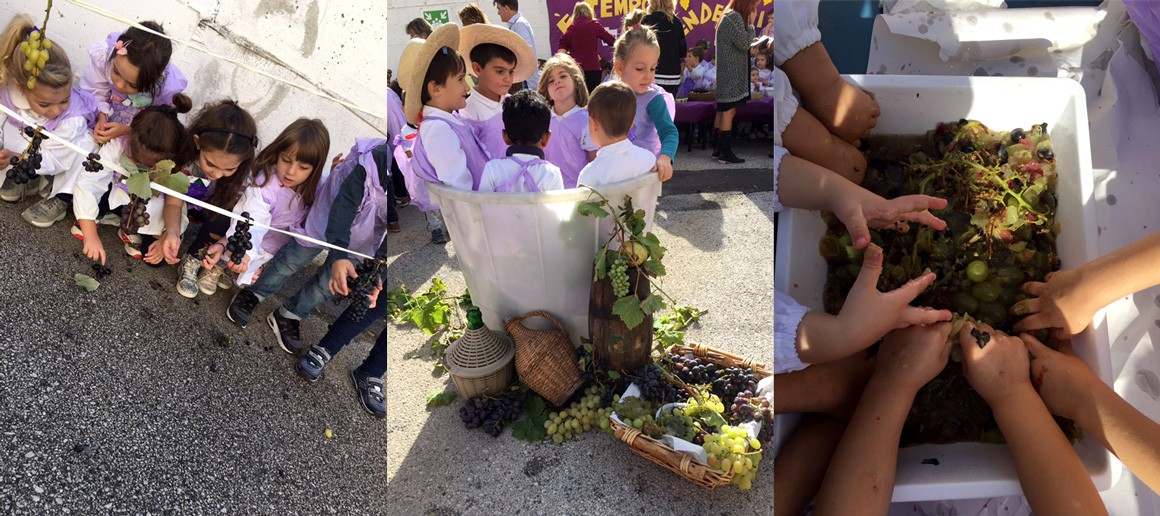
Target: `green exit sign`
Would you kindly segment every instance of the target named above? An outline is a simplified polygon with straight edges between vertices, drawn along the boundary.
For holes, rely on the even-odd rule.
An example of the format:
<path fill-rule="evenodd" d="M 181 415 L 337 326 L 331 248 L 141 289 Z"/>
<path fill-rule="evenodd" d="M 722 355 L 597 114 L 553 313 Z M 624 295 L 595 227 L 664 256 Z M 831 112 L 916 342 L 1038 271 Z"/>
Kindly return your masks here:
<path fill-rule="evenodd" d="M 443 24 L 449 23 L 450 19 L 448 10 L 433 10 L 431 11 L 423 11 L 423 18 L 434 28 L 435 28 Z"/>

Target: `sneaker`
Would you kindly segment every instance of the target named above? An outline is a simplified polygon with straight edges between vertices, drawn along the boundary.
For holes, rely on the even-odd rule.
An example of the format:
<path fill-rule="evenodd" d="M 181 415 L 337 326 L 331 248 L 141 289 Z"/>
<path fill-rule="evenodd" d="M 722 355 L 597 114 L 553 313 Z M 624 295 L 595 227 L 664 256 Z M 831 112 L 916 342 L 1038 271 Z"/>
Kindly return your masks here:
<path fill-rule="evenodd" d="M 135 246 L 139 247 L 142 241 L 142 237 L 138 234 L 128 234 L 123 231 L 119 229 L 118 234 L 119 238 L 126 244 L 132 244 Z"/>
<path fill-rule="evenodd" d="M 224 290 L 228 290 L 233 288 L 234 284 L 234 273 L 226 269 L 222 269 L 222 274 L 218 278 L 217 285 L 218 289 Z"/>
<path fill-rule="evenodd" d="M 0 187 L 0 199 L 9 202 L 18 202 L 24 197 L 25 185 L 17 185 L 14 180 L 7 178 Z"/>
<path fill-rule="evenodd" d="M 300 321 L 281 316 L 279 310 L 275 310 L 267 316 L 267 321 L 274 332 L 277 341 L 279 345 L 285 352 L 296 356 L 302 353 L 303 347 L 300 338 Z"/>
<path fill-rule="evenodd" d="M 97 220 L 97 224 L 101 225 L 114 226 L 120 226 L 122 221 L 121 217 L 117 214 L 112 212 L 104 215 L 99 219 Z"/>
<path fill-rule="evenodd" d="M 386 415 L 384 387 L 383 379 L 362 374 L 356 369 L 351 371 L 350 378 L 359 396 L 360 401 L 364 409 L 373 416 L 380 419 L 384 419 Z"/>
<path fill-rule="evenodd" d="M 33 226 L 40 228 L 48 228 L 66 217 L 69 206 L 66 202 L 56 197 L 48 197 L 43 200 L 31 206 L 22 213 L 22 218 Z"/>
<path fill-rule="evenodd" d="M 396 200 L 396 207 L 404 207 L 409 206 L 411 202 L 410 197 L 401 197 Z"/>
<path fill-rule="evenodd" d="M 391 222 L 393 223 L 388 223 L 387 228 L 388 233 L 398 233 L 402 231 L 401 223 L 397 222 Z"/>
<path fill-rule="evenodd" d="M 318 380 L 322 375 L 327 365 L 332 358 L 326 349 L 317 345 L 313 345 L 300 359 L 295 367 L 299 376 L 312 383 Z"/>
<path fill-rule="evenodd" d="M 42 199 L 47 197 L 51 194 L 52 188 L 52 182 L 41 176 L 41 184 L 39 189 L 37 193 Z"/>
<path fill-rule="evenodd" d="M 431 239 L 432 243 L 441 245 L 447 243 L 448 239 L 445 230 L 442 228 L 431 230 Z"/>
<path fill-rule="evenodd" d="M 74 237 L 82 242 L 84 241 L 84 236 L 83 232 L 77 223 L 74 223 L 70 229 L 70 234 Z"/>
<path fill-rule="evenodd" d="M 129 243 L 125 243 L 123 248 L 126 254 L 132 258 L 138 260 L 143 259 L 143 254 L 138 246 Z"/>
<path fill-rule="evenodd" d="M 242 289 L 235 295 L 228 308 L 226 314 L 230 321 L 244 328 L 250 321 L 253 311 L 261 302 L 257 295 L 248 289 Z"/>
<path fill-rule="evenodd" d="M 219 285 L 219 279 L 224 271 L 224 269 L 220 267 L 213 267 L 213 268 L 203 271 L 197 281 L 197 288 L 205 295 L 212 295 L 216 293 Z"/>
<path fill-rule="evenodd" d="M 179 278 L 176 287 L 178 293 L 184 297 L 191 299 L 196 298 L 199 288 L 198 273 L 201 267 L 199 262 L 195 256 L 187 256 L 181 263 L 179 269 Z"/>

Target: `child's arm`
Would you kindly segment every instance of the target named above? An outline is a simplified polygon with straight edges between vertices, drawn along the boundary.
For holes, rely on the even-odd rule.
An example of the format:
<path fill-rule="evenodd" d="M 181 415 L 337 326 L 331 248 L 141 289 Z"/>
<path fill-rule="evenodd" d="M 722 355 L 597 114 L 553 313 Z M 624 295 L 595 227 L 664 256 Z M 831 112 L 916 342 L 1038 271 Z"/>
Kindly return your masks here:
<path fill-rule="evenodd" d="M 77 224 L 83 235 L 83 251 L 87 258 L 94 261 L 99 261 L 103 266 L 106 262 L 106 252 L 98 234 L 96 220 L 86 219 L 78 219 Z"/>
<path fill-rule="evenodd" d="M 163 219 L 165 228 L 163 236 L 153 246 L 161 245 L 160 255 L 150 248 L 144 258 L 147 263 L 156 264 L 160 262 L 162 258 L 169 264 L 175 264 L 179 262 L 178 256 L 182 240 L 182 230 L 181 226 L 184 207 L 184 201 L 179 198 L 166 196 L 164 200 Z"/>
<path fill-rule="evenodd" d="M 663 96 L 658 95 L 647 105 L 647 111 L 655 126 L 662 145 L 660 153 L 657 158 L 657 171 L 660 176 L 661 181 L 667 181 L 672 175 L 673 170 L 672 165 L 679 143 L 679 134 L 668 111 L 668 106 Z"/>
<path fill-rule="evenodd" d="M 448 150 L 455 148 L 455 152 L 428 152 L 427 156 L 439 180 L 451 187 L 469 191 L 473 190 L 473 182 L 471 172 L 468 167 L 466 154 L 458 147 L 459 138 L 451 127 L 446 123 L 433 123 L 429 121 L 421 129 L 420 138 L 427 142 L 442 142 L 448 144 Z M 428 150 L 434 150 L 428 145 Z"/>
<path fill-rule="evenodd" d="M 112 87 L 107 75 L 105 68 L 108 64 L 109 52 L 107 41 L 103 39 L 91 45 L 88 50 L 90 62 L 81 76 L 78 85 L 80 89 L 90 93 L 93 99 L 97 104 L 99 113 L 107 116 L 111 111 L 109 100 Z"/>
<path fill-rule="evenodd" d="M 1156 285 L 1160 283 L 1160 268 L 1154 267 L 1160 260 L 1160 231 L 1147 236 L 1127 246 L 1072 270 L 1062 270 L 1048 274 L 1045 282 L 1029 282 L 1023 285 L 1022 291 L 1034 297 L 1017 303 L 1011 308 L 1015 314 L 1031 314 L 1015 325 L 1014 331 L 1032 331 L 1044 328 L 1059 328 L 1056 337 L 1061 339 L 1078 334 L 1090 325 L 1095 312 L 1117 299 Z"/>
<path fill-rule="evenodd" d="M 339 191 L 329 212 L 325 234 L 328 243 L 344 248 L 350 245 L 351 228 L 365 193 L 365 185 L 367 170 L 362 165 L 356 165 L 340 186 Z M 354 262 L 345 251 L 330 250 L 328 259 L 331 263 L 331 276 L 329 287 L 332 294 L 348 295 L 349 291 L 347 287 L 347 277 L 357 277 Z M 389 158 L 391 154 L 388 146 L 388 150 L 380 152 L 378 147 L 371 151 L 382 181 L 386 181 L 386 173 L 390 168 Z"/>
<path fill-rule="evenodd" d="M 938 325 L 914 327 L 894 332 L 887 336 L 879 352 L 876 367 L 833 457 L 818 495 L 814 513 L 818 515 L 887 514 L 892 496 L 897 464 L 899 439 L 909 410 L 919 389 L 943 370 L 949 357 L 950 347 L 946 343 L 951 324 L 943 323 Z"/>
<path fill-rule="evenodd" d="M 1032 357 L 1031 371 L 1034 384 L 1047 408 L 1058 415 L 1072 420 L 1089 435 L 1095 438 L 1125 464 L 1127 468 L 1154 491 L 1160 492 L 1160 426 L 1132 406 L 1098 378 L 1084 362 L 1073 354 L 1070 343 L 1065 342 L 1059 351 L 1052 350 L 1031 336 L 1024 333 L 1021 337 Z"/>
<path fill-rule="evenodd" d="M 963 352 L 963 371 L 970 384 L 989 405 L 1012 454 L 1022 489 L 1033 511 L 1038 514 L 1108 514 L 1102 502 L 1076 453 L 1053 419 L 1031 383 L 1027 348 L 1019 338 L 1009 336 L 982 324 L 976 330 L 990 334 L 989 340 L 981 349 L 971 331 L 977 328 L 974 324 L 966 323 L 957 338 Z"/>

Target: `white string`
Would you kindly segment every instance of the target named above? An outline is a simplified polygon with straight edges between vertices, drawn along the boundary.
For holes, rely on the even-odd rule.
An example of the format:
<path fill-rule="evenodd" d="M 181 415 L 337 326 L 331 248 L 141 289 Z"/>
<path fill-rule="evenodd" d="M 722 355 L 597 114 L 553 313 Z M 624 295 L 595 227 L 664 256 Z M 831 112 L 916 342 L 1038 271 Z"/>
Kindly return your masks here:
<path fill-rule="evenodd" d="M 248 222 L 252 225 L 283 234 L 333 250 L 342 251 L 354 256 L 367 259 L 375 259 L 370 256 L 303 235 L 275 228 L 238 215 L 213 205 L 177 192 L 155 182 L 150 182 L 151 188 L 170 196 L 176 197 L 190 204 L 196 205 L 232 219 Z M 87 158 L 89 152 L 62 138 L 42 128 L 39 133 L 63 145 L 67 148 Z M 9 116 L 23 123 L 27 126 L 38 127 L 38 125 L 28 120 L 0 103 L 0 111 Z M 118 172 L 124 177 L 131 175 L 117 163 L 111 164 L 98 160 L 108 169 Z"/>
<path fill-rule="evenodd" d="M 322 91 L 312 87 L 298 84 L 281 78 L 225 56 L 213 52 L 192 42 L 179 39 L 160 33 L 141 25 L 133 20 L 128 19 L 99 7 L 87 3 L 80 0 L 65 0 L 70 3 L 100 15 L 120 22 L 144 31 L 173 41 L 221 60 L 226 61 L 275 81 L 285 84 L 311 94 L 327 99 L 344 106 L 378 118 L 387 119 L 386 115 L 368 110 L 349 102 L 338 99 Z"/>

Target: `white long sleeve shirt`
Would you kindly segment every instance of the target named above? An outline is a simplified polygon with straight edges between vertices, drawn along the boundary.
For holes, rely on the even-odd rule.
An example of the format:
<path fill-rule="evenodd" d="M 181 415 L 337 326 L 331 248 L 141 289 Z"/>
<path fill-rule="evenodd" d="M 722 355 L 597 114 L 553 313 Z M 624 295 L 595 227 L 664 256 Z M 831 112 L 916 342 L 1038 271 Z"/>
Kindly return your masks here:
<path fill-rule="evenodd" d="M 473 178 L 467 164 L 467 158 L 460 146 L 458 135 L 445 123 L 421 123 L 418 133 L 430 162 L 434 168 L 438 179 L 448 186 L 469 191 L 473 189 Z M 425 120 L 436 119 L 445 120 L 450 124 L 461 126 L 466 124 L 455 116 L 438 108 L 423 106 L 422 115 Z"/>
<path fill-rule="evenodd" d="M 42 162 L 37 174 L 44 176 L 57 176 L 65 173 L 71 177 L 55 181 L 52 194 L 72 192 L 74 167 L 79 169 L 82 160 L 81 156 L 57 141 L 50 139 L 44 139 L 40 146 Z M 6 114 L 0 111 L 0 145 L 5 150 L 19 154 L 27 148 L 30 140 L 22 131 L 24 125 L 10 123 Z M 89 150 L 95 147 L 90 138 L 87 147 L 84 140 L 88 131 L 87 123 L 84 116 L 75 116 L 61 121 L 52 133 Z M 17 113 L 26 119 L 38 125 L 46 124 L 50 119 L 38 115 L 32 110 L 21 86 L 16 85 L 10 81 L 7 86 L 9 95 Z M 0 164 L 0 174 L 5 173 L 11 166 L 7 160 Z"/>

